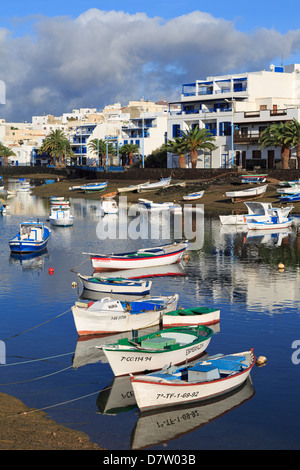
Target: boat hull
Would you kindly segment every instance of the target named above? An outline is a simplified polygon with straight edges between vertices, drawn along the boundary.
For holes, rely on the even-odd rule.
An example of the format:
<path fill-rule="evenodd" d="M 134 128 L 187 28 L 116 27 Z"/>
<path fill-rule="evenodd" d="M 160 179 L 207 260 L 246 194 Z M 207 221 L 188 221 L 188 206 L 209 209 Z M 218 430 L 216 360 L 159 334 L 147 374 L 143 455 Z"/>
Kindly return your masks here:
<path fill-rule="evenodd" d="M 168 299 L 168 303 L 166 303 L 164 309 L 160 309 L 148 311 L 141 313 L 130 313 L 129 311 L 119 310 L 114 310 L 110 311 L 104 310 L 94 310 L 87 307 L 82 307 L 75 304 L 72 308 L 72 311 L 77 332 L 79 336 L 107 333 L 115 333 L 150 327 L 157 325 L 161 322 L 161 318 L 164 312 L 177 309 L 178 295 L 176 294 Z"/>
<path fill-rule="evenodd" d="M 286 221 L 281 223 L 280 222 L 276 223 L 269 222 L 248 222 L 247 224 L 248 230 L 278 230 L 287 228 L 291 226 L 293 222 L 293 219 L 290 219 Z"/>
<path fill-rule="evenodd" d="M 252 355 L 249 365 L 246 369 L 239 373 L 228 377 L 210 381 L 198 382 L 189 382 L 181 383 L 169 380 L 169 381 L 161 379 L 156 381 L 148 375 L 136 376 L 131 376 L 131 382 L 137 403 L 141 411 L 160 408 L 180 404 L 210 399 L 216 397 L 233 390 L 246 381 L 255 363 L 255 358 L 253 352 L 247 352 Z M 241 355 L 246 353 L 240 353 Z"/>
<path fill-rule="evenodd" d="M 216 310 L 201 308 L 196 309 L 184 309 L 173 312 L 168 313 L 163 315 L 163 326 L 166 327 L 188 326 L 203 325 L 212 325 L 220 322 L 220 310 Z"/>
<path fill-rule="evenodd" d="M 42 240 L 38 241 L 34 239 L 26 238 L 28 239 L 21 239 L 19 233 L 9 241 L 10 249 L 12 253 L 22 254 L 37 253 L 45 249 L 49 240 L 51 231 L 46 227 L 44 227 L 43 238 Z"/>
<path fill-rule="evenodd" d="M 115 376 L 139 373 L 147 370 L 151 371 L 161 369 L 164 365 L 169 364 L 179 365 L 198 357 L 205 351 L 210 342 L 213 333 L 211 329 L 206 337 L 198 337 L 198 342 L 193 342 L 192 338 L 188 343 L 179 349 L 175 350 L 156 350 L 156 351 L 133 349 L 112 349 L 109 345 L 102 348 L 110 365 Z M 164 338 L 169 339 L 176 336 L 176 333 L 172 334 L 171 330 L 166 330 Z M 181 333 L 181 335 L 188 336 L 187 334 Z"/>
<path fill-rule="evenodd" d="M 103 280 L 102 282 L 96 278 L 91 278 L 77 274 L 82 283 L 84 288 L 91 291 L 102 293 L 107 293 L 135 295 L 145 295 L 149 294 L 152 285 L 152 281 L 136 281 L 124 279 L 122 281 L 118 282 L 111 280 Z"/>

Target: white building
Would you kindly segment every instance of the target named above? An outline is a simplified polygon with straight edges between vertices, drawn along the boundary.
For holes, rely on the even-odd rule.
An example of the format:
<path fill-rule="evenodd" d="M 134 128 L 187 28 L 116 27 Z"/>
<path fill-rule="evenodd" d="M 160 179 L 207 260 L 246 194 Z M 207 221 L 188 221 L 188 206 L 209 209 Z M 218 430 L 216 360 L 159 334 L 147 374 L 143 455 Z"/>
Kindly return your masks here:
<path fill-rule="evenodd" d="M 198 80 L 192 83 L 182 85 L 182 91 L 180 103 L 181 111 L 176 113 L 170 112 L 168 123 L 168 139 L 172 139 L 180 134 L 180 130 L 186 130 L 197 125 L 201 128 L 206 128 L 216 137 L 217 150 L 210 152 L 199 152 L 197 168 L 214 168 L 229 167 L 235 164 L 245 167 L 258 166 L 262 168 L 273 168 L 275 164 L 281 160 L 281 151 L 279 147 L 266 149 L 262 149 L 258 141 L 261 133 L 264 129 L 274 122 L 288 121 L 294 118 L 300 121 L 300 65 L 294 64 L 280 67 L 271 66 L 269 71 L 252 72 L 214 77 L 208 77 L 204 80 Z M 168 167 L 178 167 L 178 156 L 168 154 Z M 291 160 L 296 165 L 295 151 L 292 151 Z M 187 166 L 191 166 L 187 158 Z"/>

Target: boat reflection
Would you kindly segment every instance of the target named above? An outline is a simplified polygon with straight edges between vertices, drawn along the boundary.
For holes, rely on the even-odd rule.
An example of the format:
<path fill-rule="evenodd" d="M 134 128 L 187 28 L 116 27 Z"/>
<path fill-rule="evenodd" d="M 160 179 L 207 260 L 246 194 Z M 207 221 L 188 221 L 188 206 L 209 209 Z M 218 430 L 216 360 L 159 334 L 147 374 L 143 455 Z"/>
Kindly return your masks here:
<path fill-rule="evenodd" d="M 103 414 L 112 415 L 116 415 L 122 412 L 126 412 L 132 409 L 137 408 L 137 405 L 132 387 L 129 376 L 122 376 L 120 377 L 115 377 L 110 384 L 103 389 L 98 395 L 97 400 L 98 413 Z"/>
<path fill-rule="evenodd" d="M 21 271 L 30 271 L 28 270 L 37 271 L 43 271 L 45 266 L 45 260 L 50 257 L 47 248 L 43 248 L 45 249 L 37 253 L 20 254 L 16 253 L 11 253 L 9 259 L 9 263 L 21 267 Z"/>
<path fill-rule="evenodd" d="M 268 246 L 281 246 L 284 239 L 289 237 L 289 235 L 293 233 L 292 229 L 288 229 L 276 230 L 265 230 L 253 231 L 256 233 L 249 232 L 243 241 L 245 244 L 252 243 L 258 244 L 262 243 Z"/>
<path fill-rule="evenodd" d="M 131 450 L 145 449 L 154 446 L 164 444 L 187 433 L 192 432 L 236 408 L 252 398 L 255 393 L 250 376 L 248 378 L 241 387 L 223 396 L 218 399 L 186 405 L 167 408 L 158 413 L 152 412 L 147 412 L 141 413 L 137 422 L 131 434 Z"/>

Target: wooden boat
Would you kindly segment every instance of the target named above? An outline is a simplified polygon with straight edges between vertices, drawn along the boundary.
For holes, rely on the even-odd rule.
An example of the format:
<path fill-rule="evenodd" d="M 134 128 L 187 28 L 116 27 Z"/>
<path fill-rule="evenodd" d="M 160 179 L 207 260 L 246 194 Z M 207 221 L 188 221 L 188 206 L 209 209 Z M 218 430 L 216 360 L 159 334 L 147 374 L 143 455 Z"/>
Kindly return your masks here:
<path fill-rule="evenodd" d="M 118 193 L 125 193 L 130 192 L 137 191 L 139 185 L 131 185 L 127 187 L 118 188 Z M 148 181 L 144 183 L 141 184 L 144 185 L 151 183 Z"/>
<path fill-rule="evenodd" d="M 213 332 L 210 328 L 201 325 L 191 328 L 171 328 L 159 331 L 132 339 L 126 338 L 120 340 L 114 344 L 101 346 L 115 376 L 139 373 L 148 370 L 159 370 L 167 364 L 177 365 L 193 359 L 203 353 L 210 342 Z"/>
<path fill-rule="evenodd" d="M 178 276 L 185 276 L 186 274 L 185 270 L 182 263 L 171 264 L 173 265 L 156 266 L 144 268 L 130 269 L 118 270 L 118 276 L 123 277 L 129 279 L 142 279 L 152 277 Z M 101 276 L 101 272 L 94 272 L 92 276 L 97 277 Z"/>
<path fill-rule="evenodd" d="M 262 197 L 263 195 L 266 191 L 268 185 L 262 185 L 264 186 L 260 186 L 247 189 L 243 190 L 231 191 L 225 193 L 226 197 L 227 197 L 231 198 L 233 202 L 238 202 L 248 198 Z"/>
<path fill-rule="evenodd" d="M 82 188 L 80 187 L 82 186 L 79 185 L 70 187 L 69 188 L 70 191 L 80 190 Z"/>
<path fill-rule="evenodd" d="M 74 218 L 72 214 L 69 206 L 57 206 L 55 205 L 51 207 L 51 210 L 49 218 L 51 224 L 55 226 L 72 226 L 74 223 Z"/>
<path fill-rule="evenodd" d="M 116 214 L 118 211 L 118 207 L 117 203 L 114 199 L 114 197 L 118 194 L 115 192 L 113 193 L 108 193 L 105 195 L 101 196 L 100 211 L 101 215 L 108 214 Z"/>
<path fill-rule="evenodd" d="M 260 221 L 254 218 L 255 219 L 247 218 L 247 226 L 248 230 L 256 230 L 281 229 L 286 228 L 291 226 L 293 222 L 293 218 L 289 217 L 285 217 L 282 213 L 280 209 L 275 209 L 274 207 L 273 211 L 273 215 L 270 215 L 268 220 Z"/>
<path fill-rule="evenodd" d="M 165 296 L 155 297 L 145 300 L 139 300 L 131 302 L 127 302 L 118 300 L 113 300 L 107 297 L 97 301 L 88 303 L 82 302 L 76 302 L 72 309 L 75 325 L 79 336 L 85 335 L 105 333 L 114 333 L 150 327 L 160 324 L 162 313 L 177 309 L 178 293 L 171 296 Z"/>
<path fill-rule="evenodd" d="M 114 270 L 131 269 L 158 266 L 175 263 L 179 261 L 188 246 L 188 241 L 183 241 L 185 242 L 172 243 L 152 248 L 147 248 L 141 249 L 135 252 L 105 255 L 88 253 L 84 254 L 89 254 L 94 270 L 98 271 L 101 270 Z"/>
<path fill-rule="evenodd" d="M 167 366 L 159 371 L 144 375 L 131 376 L 131 382 L 137 403 L 141 411 L 209 399 L 216 397 L 235 389 L 245 382 L 250 374 L 251 370 L 255 363 L 255 358 L 252 348 L 251 350 L 230 355 L 221 355 L 210 357 L 203 361 L 198 361 L 191 365 L 178 367 L 172 366 Z"/>
<path fill-rule="evenodd" d="M 246 174 L 240 176 L 241 183 L 247 183 L 245 184 L 254 183 L 262 183 L 266 182 L 268 174 Z"/>
<path fill-rule="evenodd" d="M 43 222 L 35 221 L 31 220 L 31 221 L 21 223 L 19 232 L 16 236 L 9 240 L 9 245 L 12 253 L 32 253 L 42 251 L 46 246 L 48 242 L 50 235 L 51 231 Z"/>
<path fill-rule="evenodd" d="M 156 190 L 169 186 L 171 182 L 171 177 L 167 177 L 169 178 L 162 178 L 160 181 L 152 183 L 145 183 L 138 185 L 137 186 L 137 192 L 149 191 Z"/>
<path fill-rule="evenodd" d="M 293 194 L 286 194 L 279 197 L 280 202 L 296 202 L 300 201 L 300 191 L 299 193 Z"/>
<path fill-rule="evenodd" d="M 64 196 L 59 197 L 55 196 L 51 196 L 50 199 L 51 204 L 53 202 L 57 202 L 64 201 L 65 197 L 64 199 Z"/>
<path fill-rule="evenodd" d="M 235 214 L 222 216 L 218 216 L 222 225 L 247 225 L 247 220 L 256 218 L 254 219 L 261 221 L 265 220 L 269 220 L 270 215 L 272 215 L 274 210 L 272 203 L 265 203 L 259 202 L 253 201 L 255 202 L 244 202 L 248 210 L 248 214 Z M 290 212 L 293 208 L 293 206 L 288 206 L 280 209 L 283 215 L 287 217 Z"/>
<path fill-rule="evenodd" d="M 80 189 L 87 193 L 92 192 L 98 191 L 102 191 L 106 189 L 108 182 L 101 182 L 97 183 L 92 183 L 81 186 Z"/>
<path fill-rule="evenodd" d="M 58 206 L 61 207 L 69 207 L 70 202 L 68 201 L 70 200 L 51 200 L 51 206 L 54 207 Z"/>
<path fill-rule="evenodd" d="M 298 183 L 291 187 L 285 187 L 277 189 L 277 193 L 285 195 L 290 195 L 299 194 L 300 192 L 300 184 Z"/>
<path fill-rule="evenodd" d="M 180 308 L 172 312 L 165 313 L 162 320 L 164 327 L 178 326 L 201 325 L 209 325 L 217 323 L 220 321 L 220 310 L 203 307 L 197 307 L 193 308 L 187 309 Z"/>
<path fill-rule="evenodd" d="M 196 200 L 202 198 L 203 194 L 204 194 L 204 190 L 196 192 L 192 193 L 191 193 L 185 196 L 183 196 L 183 200 L 187 201 L 191 201 Z"/>
<path fill-rule="evenodd" d="M 97 292 L 106 293 L 122 294 L 139 295 L 145 295 L 149 294 L 152 285 L 152 281 L 144 281 L 129 279 L 121 277 L 102 277 L 84 276 L 78 273 L 78 277 L 82 283 L 85 289 Z"/>

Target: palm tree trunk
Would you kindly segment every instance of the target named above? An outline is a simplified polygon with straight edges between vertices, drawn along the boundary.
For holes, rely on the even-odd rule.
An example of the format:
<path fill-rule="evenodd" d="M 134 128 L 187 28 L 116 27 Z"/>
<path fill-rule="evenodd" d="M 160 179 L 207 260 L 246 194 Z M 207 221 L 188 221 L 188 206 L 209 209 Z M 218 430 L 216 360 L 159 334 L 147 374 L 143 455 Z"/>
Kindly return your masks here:
<path fill-rule="evenodd" d="M 300 169 L 300 142 L 297 146 L 297 157 L 298 169 Z"/>
<path fill-rule="evenodd" d="M 289 161 L 290 151 L 288 147 L 283 147 L 281 157 L 283 165 L 283 169 L 289 169 Z"/>
<path fill-rule="evenodd" d="M 5 156 L 5 166 L 8 166 L 8 156 Z"/>
<path fill-rule="evenodd" d="M 197 150 L 194 150 L 190 152 L 191 164 L 193 169 L 196 168 L 197 164 L 198 153 Z"/>
<path fill-rule="evenodd" d="M 186 168 L 185 155 L 186 154 L 180 154 L 178 162 L 179 168 Z"/>

